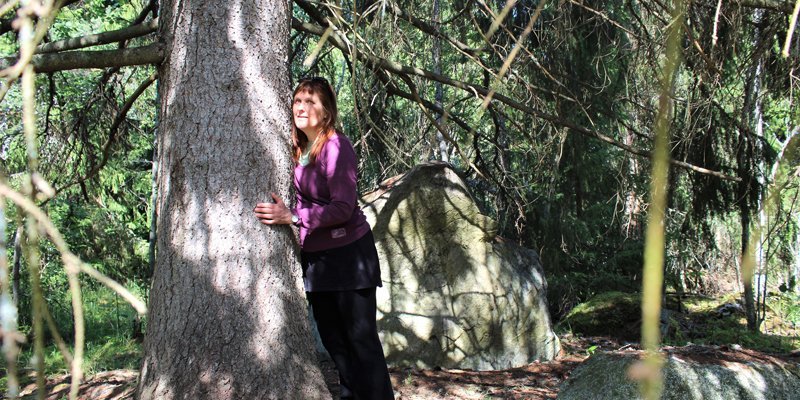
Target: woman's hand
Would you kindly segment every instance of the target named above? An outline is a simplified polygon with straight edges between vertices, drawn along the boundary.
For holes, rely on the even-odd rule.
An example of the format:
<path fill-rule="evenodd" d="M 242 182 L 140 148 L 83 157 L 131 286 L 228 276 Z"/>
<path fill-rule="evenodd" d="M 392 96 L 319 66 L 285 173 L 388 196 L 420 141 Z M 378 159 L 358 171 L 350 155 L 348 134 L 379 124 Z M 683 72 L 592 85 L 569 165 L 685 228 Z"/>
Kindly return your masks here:
<path fill-rule="evenodd" d="M 261 223 L 268 225 L 279 224 L 292 224 L 292 214 L 281 198 L 280 198 L 275 194 L 271 192 L 271 196 L 276 203 L 258 203 L 254 210 L 255 215 Z"/>

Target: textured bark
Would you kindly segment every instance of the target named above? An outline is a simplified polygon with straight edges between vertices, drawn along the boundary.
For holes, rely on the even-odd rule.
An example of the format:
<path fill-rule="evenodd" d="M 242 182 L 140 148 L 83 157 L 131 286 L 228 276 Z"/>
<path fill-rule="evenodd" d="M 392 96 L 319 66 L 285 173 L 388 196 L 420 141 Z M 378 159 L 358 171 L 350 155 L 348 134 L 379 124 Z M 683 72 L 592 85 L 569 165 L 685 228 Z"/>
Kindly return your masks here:
<path fill-rule="evenodd" d="M 290 128 L 288 62 L 289 40 L 289 2 L 281 0 L 231 1 L 192 1 L 170 0 L 162 2 L 159 29 L 166 46 L 166 57 L 160 71 L 161 120 L 159 134 L 158 214 L 157 261 L 154 273 L 140 381 L 137 395 L 139 399 L 311 399 L 330 398 L 316 359 L 294 250 L 293 235 L 289 227 L 269 227 L 259 224 L 251 212 L 256 202 L 266 200 L 271 190 L 289 199 L 291 162 L 288 148 Z"/>

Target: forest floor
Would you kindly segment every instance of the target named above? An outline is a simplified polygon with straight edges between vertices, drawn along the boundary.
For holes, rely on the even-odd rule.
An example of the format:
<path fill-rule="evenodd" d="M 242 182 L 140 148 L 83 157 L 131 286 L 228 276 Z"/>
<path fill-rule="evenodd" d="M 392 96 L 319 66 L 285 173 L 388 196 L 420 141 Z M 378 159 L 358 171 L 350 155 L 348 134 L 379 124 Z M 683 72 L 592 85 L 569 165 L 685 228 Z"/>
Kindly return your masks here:
<path fill-rule="evenodd" d="M 431 369 L 391 368 L 390 372 L 397 399 L 408 400 L 455 400 L 524 399 L 539 400 L 556 398 L 561 385 L 579 365 L 592 354 L 599 352 L 631 352 L 640 349 L 638 344 L 607 336 L 581 336 L 567 333 L 560 335 L 562 351 L 554 361 L 536 362 L 517 368 L 493 371 L 483 371 L 437 368 Z M 764 362 L 789 362 L 796 366 L 800 361 L 800 326 L 772 316 L 764 323 L 769 333 L 753 335 L 746 332 L 744 316 L 736 314 L 721 318 L 717 309 L 727 299 L 711 299 L 695 304 L 687 302 L 687 310 L 674 323 L 681 331 L 672 335 L 683 337 L 682 341 L 672 340 L 667 343 L 683 343 L 677 347 L 667 345 L 662 348 L 665 352 L 681 354 L 682 358 L 704 363 L 745 362 L 754 360 Z M 117 369 L 89 375 L 81 386 L 80 400 L 132 400 L 139 371 L 128 369 Z M 69 375 L 49 375 L 47 381 L 47 400 L 67 399 L 70 379 Z M 331 361 L 325 361 L 322 365 L 327 385 L 334 397 L 338 399 L 338 377 Z M 35 376 L 30 372 L 21 377 L 24 384 L 21 399 L 28 400 L 36 398 Z M 614 314 L 599 314 L 596 308 L 590 312 L 601 316 L 595 319 L 609 323 L 615 319 Z M 618 322 L 619 326 L 629 326 L 629 321 Z M 704 344 L 694 346 L 690 341 Z M 5 374 L 0 368 L 0 378 Z M 126 365 L 139 364 L 135 362 Z"/>
<path fill-rule="evenodd" d="M 581 338 L 562 336 L 562 354 L 554 361 L 533 363 L 523 367 L 493 371 L 480 371 L 436 368 L 432 369 L 391 368 L 390 374 L 397 399 L 408 400 L 463 399 L 533 399 L 556 399 L 559 386 L 579 364 L 585 360 L 591 351 L 612 350 L 628 347 L 608 338 L 601 337 Z M 80 400 L 125 400 L 132 399 L 138 372 L 134 370 L 115 370 L 103 372 L 87 377 L 81 387 Z M 48 377 L 46 400 L 58 400 L 68 398 L 70 377 L 66 375 Z M 338 399 L 338 378 L 331 362 L 323 362 L 323 369 L 329 389 Z M 36 384 L 28 384 L 22 392 L 22 399 L 35 399 Z"/>
<path fill-rule="evenodd" d="M 494 371 L 479 371 L 455 369 L 430 369 L 392 368 L 390 372 L 397 399 L 408 400 L 450 400 L 521 399 L 540 400 L 557 398 L 560 384 L 592 353 L 602 351 L 627 351 L 638 349 L 638 344 L 623 344 L 608 337 L 577 337 L 570 335 L 562 335 L 562 352 L 556 360 L 545 362 L 536 362 L 523 367 Z M 132 399 L 138 372 L 134 370 L 115 370 L 98 373 L 87 378 L 81 386 L 80 399 L 89 400 L 125 400 Z M 49 377 L 47 384 L 48 393 L 46 400 L 66 399 L 69 389 L 69 376 Z M 335 399 L 338 392 L 338 378 L 331 362 L 322 362 L 326 381 Z M 709 357 L 715 356 L 730 360 L 732 352 L 724 351 L 705 352 L 707 363 Z M 22 399 L 35 399 L 35 384 L 24 387 Z M 764 353 L 747 349 L 742 355 L 752 358 Z"/>

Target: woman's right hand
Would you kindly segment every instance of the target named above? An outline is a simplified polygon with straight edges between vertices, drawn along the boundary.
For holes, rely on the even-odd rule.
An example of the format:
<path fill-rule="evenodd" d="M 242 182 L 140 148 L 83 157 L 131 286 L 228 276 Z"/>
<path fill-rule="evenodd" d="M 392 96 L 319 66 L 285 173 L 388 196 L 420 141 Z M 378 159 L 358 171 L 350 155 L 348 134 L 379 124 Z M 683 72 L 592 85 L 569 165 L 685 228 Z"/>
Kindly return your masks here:
<path fill-rule="evenodd" d="M 258 203 L 254 209 L 255 217 L 263 224 L 269 225 L 282 224 L 292 224 L 292 214 L 282 199 L 275 194 L 271 193 L 274 203 Z"/>

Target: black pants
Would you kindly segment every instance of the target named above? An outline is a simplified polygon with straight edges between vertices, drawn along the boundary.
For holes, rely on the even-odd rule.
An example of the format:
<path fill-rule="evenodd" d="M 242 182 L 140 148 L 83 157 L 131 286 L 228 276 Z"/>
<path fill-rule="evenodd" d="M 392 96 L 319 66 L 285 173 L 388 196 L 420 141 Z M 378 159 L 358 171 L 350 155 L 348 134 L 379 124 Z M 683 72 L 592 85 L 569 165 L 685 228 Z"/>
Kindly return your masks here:
<path fill-rule="evenodd" d="M 394 398 L 386 363 L 378 335 L 376 321 L 376 305 L 375 288 L 354 290 L 315 292 L 307 292 L 308 299 L 311 304 L 314 316 L 323 344 L 335 363 L 340 379 L 341 397 L 346 398 L 350 397 L 361 400 L 389 400 Z"/>

